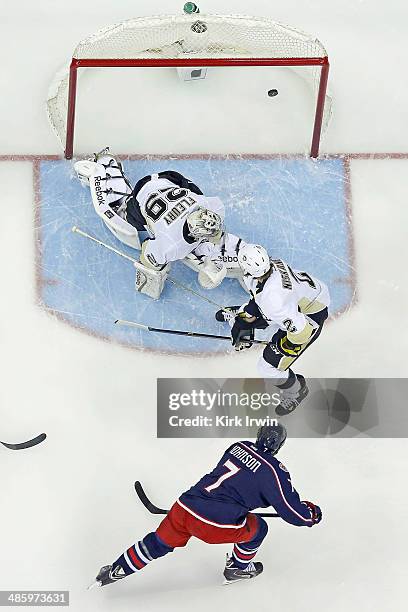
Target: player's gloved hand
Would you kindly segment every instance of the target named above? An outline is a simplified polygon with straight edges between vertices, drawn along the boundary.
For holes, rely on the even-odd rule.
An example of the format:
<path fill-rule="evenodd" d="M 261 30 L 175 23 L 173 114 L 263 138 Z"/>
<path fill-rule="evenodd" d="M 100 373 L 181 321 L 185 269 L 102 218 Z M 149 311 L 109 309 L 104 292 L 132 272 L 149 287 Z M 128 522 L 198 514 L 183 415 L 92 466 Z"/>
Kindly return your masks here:
<path fill-rule="evenodd" d="M 267 321 L 263 318 L 262 314 L 258 306 L 252 297 L 251 300 L 243 307 L 243 311 L 242 316 L 254 318 L 252 325 L 254 329 L 267 329 L 268 325 Z"/>
<path fill-rule="evenodd" d="M 322 519 L 322 512 L 320 508 L 320 507 L 309 501 L 304 501 L 303 503 L 307 505 L 311 512 L 311 517 L 313 521 L 314 525 L 315 524 L 319 523 Z"/>
<path fill-rule="evenodd" d="M 231 331 L 232 345 L 236 348 L 234 349 L 238 351 L 251 348 L 252 343 L 248 341 L 254 339 L 254 332 L 253 323 L 247 320 L 244 313 L 239 313 L 235 318 Z"/>

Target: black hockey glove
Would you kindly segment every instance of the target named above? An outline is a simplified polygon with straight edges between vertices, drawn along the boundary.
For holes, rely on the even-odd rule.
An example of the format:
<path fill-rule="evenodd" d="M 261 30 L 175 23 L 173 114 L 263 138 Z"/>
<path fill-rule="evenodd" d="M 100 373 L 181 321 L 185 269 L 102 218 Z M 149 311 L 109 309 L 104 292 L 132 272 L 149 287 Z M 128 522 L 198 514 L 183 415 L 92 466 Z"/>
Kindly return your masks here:
<path fill-rule="evenodd" d="M 318 524 L 322 519 L 322 512 L 319 506 L 316 505 L 309 501 L 305 501 L 303 502 L 307 505 L 311 512 L 311 517 L 313 521 L 313 524 Z"/>
<path fill-rule="evenodd" d="M 253 340 L 254 336 L 254 322 L 249 322 L 243 317 L 243 313 L 241 313 L 235 317 L 234 325 L 231 330 L 232 344 L 235 348 L 238 351 L 251 348 L 252 344 L 249 340 Z"/>
<path fill-rule="evenodd" d="M 256 321 L 253 324 L 255 328 L 261 329 L 265 329 L 268 325 L 267 321 L 263 317 L 259 308 L 254 299 L 255 298 L 251 298 L 251 300 L 245 305 L 244 310 L 247 314 L 253 317 L 256 317 Z"/>

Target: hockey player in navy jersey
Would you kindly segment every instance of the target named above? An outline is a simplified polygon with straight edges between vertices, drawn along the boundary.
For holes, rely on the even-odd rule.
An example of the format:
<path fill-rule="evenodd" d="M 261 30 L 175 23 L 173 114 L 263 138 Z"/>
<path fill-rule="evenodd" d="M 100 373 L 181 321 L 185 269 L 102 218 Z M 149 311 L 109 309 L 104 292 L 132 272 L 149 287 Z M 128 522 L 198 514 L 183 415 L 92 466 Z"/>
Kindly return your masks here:
<path fill-rule="evenodd" d="M 241 441 L 229 446 L 215 468 L 179 497 L 155 532 L 150 533 L 129 548 L 110 565 L 102 567 L 95 580 L 94 586 L 105 586 L 141 570 L 152 561 L 169 553 L 178 547 L 184 547 L 193 536 L 209 544 L 234 543 L 231 555 L 227 560 L 224 576 L 227 583 L 255 577 L 263 571 L 262 563 L 253 560 L 268 531 L 266 520 L 251 511 L 257 508 L 265 508 L 272 506 L 283 520 L 294 525 L 311 527 L 321 521 L 322 515 L 319 506 L 307 501 L 301 501 L 299 495 L 292 485 L 290 474 L 275 456 L 286 440 L 286 428 L 279 424 L 260 427 L 255 444 L 249 441 Z"/>

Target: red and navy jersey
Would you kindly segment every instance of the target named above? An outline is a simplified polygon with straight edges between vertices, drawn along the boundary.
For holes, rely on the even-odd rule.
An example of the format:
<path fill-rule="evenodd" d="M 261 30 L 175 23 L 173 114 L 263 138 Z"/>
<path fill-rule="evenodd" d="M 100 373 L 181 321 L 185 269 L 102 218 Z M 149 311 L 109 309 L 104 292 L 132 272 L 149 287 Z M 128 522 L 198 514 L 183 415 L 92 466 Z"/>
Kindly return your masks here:
<path fill-rule="evenodd" d="M 260 450 L 250 441 L 241 441 L 234 444 L 227 449 L 215 468 L 187 491 L 180 496 L 178 503 L 196 517 L 210 524 L 223 527 L 242 527 L 245 523 L 247 513 L 257 508 L 273 507 L 283 520 L 294 525 L 311 527 L 313 523 L 308 506 L 300 500 L 299 495 L 292 485 L 289 473 L 283 464 L 269 453 Z"/>

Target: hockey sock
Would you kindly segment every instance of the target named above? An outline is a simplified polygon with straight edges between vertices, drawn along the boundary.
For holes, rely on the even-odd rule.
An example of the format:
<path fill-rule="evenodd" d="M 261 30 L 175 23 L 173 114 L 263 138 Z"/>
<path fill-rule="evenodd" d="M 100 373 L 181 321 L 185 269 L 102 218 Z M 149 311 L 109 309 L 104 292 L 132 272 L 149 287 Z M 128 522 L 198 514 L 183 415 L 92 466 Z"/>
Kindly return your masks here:
<path fill-rule="evenodd" d="M 174 550 L 174 549 L 168 546 L 154 533 L 149 533 L 148 535 L 125 551 L 113 564 L 113 568 L 120 566 L 127 576 L 143 568 L 151 561 L 165 555 Z"/>
<path fill-rule="evenodd" d="M 245 548 L 243 544 L 235 544 L 233 550 L 232 555 L 234 566 L 241 569 L 247 569 L 250 564 L 255 556 L 259 548 L 253 549 L 249 549 Z"/>
<path fill-rule="evenodd" d="M 255 536 L 250 541 L 243 543 L 235 543 L 232 553 L 232 557 L 235 567 L 242 569 L 248 568 L 251 563 L 268 532 L 268 527 L 266 521 L 257 515 L 258 527 Z"/>
<path fill-rule="evenodd" d="M 302 386 L 301 380 L 304 378 L 299 379 L 293 372 L 290 368 L 289 371 L 289 376 L 286 384 L 282 385 L 275 385 L 282 390 L 282 398 L 296 399 Z"/>

